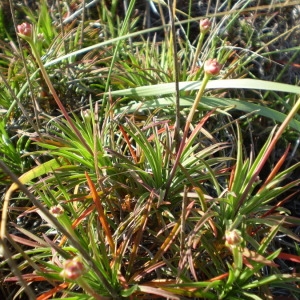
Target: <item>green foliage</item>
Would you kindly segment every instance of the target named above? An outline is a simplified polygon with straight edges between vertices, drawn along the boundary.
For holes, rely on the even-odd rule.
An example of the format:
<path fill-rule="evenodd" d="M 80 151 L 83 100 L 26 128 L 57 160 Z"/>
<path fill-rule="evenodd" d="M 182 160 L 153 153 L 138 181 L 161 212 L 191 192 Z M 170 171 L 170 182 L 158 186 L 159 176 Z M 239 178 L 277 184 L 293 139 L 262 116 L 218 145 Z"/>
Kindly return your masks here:
<path fill-rule="evenodd" d="M 284 268 L 285 261 L 299 263 L 299 238 L 294 229 L 300 221 L 285 205 L 298 195 L 299 180 L 296 176 L 300 163 L 291 159 L 298 154 L 296 145 L 300 130 L 298 110 L 300 105 L 297 95 L 300 91 L 294 76 L 291 82 L 277 82 L 285 78 L 283 70 L 280 75 L 261 78 L 262 69 L 277 68 L 280 62 L 270 49 L 291 33 L 300 35 L 296 25 L 278 36 L 264 30 L 282 8 L 275 4 L 267 7 L 251 6 L 253 1 L 229 1 L 217 9 L 209 6 L 205 12 L 213 23 L 210 31 L 198 38 L 198 30 L 192 28 L 200 20 L 193 15 L 193 1 L 188 1 L 188 7 L 170 7 L 162 1 L 154 1 L 157 9 L 149 15 L 138 7 L 138 1 L 131 1 L 125 10 L 122 1 L 103 1 L 98 5 L 81 9 L 79 1 L 59 7 L 55 3 L 51 8 L 43 0 L 36 11 L 24 6 L 26 17 L 34 25 L 29 47 L 24 39 L 17 47 L 17 40 L 0 43 L 1 92 L 0 147 L 1 186 L 7 187 L 3 200 L 0 243 L 2 282 L 18 297 L 62 299 L 148 299 L 156 297 L 163 299 L 266 299 L 282 289 L 299 298 L 299 274 Z M 215 57 L 223 64 L 222 72 L 206 84 L 202 62 Z M 186 122 L 198 91 L 200 103 L 191 120 Z M 68 113 L 61 115 L 57 108 L 57 98 Z M 157 23 L 145 28 L 143 24 L 147 24 L 157 17 Z M 39 222 L 40 226 L 25 226 L 30 222 Z M 174 21 L 175 36 L 168 23 Z M 37 282 L 46 283 L 41 291 Z M 297 51 L 292 44 L 288 52 Z M 257 18 L 249 21 L 254 11 Z M 4 27 L 0 35 L 7 37 Z"/>
<path fill-rule="evenodd" d="M 0 150 L 1 160 L 6 163 L 13 172 L 20 175 L 24 172 L 29 168 L 31 164 L 31 160 L 23 156 L 29 148 L 30 142 L 26 136 L 20 136 L 16 135 L 14 139 L 11 139 L 5 127 L 5 119 L 0 119 Z M 0 171 L 0 177 L 1 181 L 5 180 L 6 175 L 1 172 Z"/>

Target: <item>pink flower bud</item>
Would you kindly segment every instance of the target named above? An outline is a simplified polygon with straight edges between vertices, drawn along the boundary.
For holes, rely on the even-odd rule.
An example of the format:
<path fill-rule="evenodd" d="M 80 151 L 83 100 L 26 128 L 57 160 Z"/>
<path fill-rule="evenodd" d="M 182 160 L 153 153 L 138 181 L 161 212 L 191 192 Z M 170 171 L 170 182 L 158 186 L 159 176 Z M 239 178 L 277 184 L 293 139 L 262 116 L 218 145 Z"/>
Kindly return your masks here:
<path fill-rule="evenodd" d="M 27 37 L 31 37 L 32 35 L 32 25 L 28 23 L 25 22 L 17 26 L 18 33 Z"/>
<path fill-rule="evenodd" d="M 235 230 L 227 231 L 225 232 L 225 236 L 226 244 L 227 246 L 232 247 L 240 245 L 242 241 L 241 233 L 238 230 L 234 229 Z"/>
<path fill-rule="evenodd" d="M 218 59 L 208 59 L 204 64 L 204 72 L 209 75 L 218 75 L 222 67 L 222 65 L 216 60 Z"/>
<path fill-rule="evenodd" d="M 200 25 L 200 32 L 205 34 L 206 33 L 208 32 L 211 26 L 211 23 L 209 19 L 207 17 L 206 19 L 200 20 L 199 27 Z"/>
<path fill-rule="evenodd" d="M 67 260 L 65 261 L 63 265 L 63 269 L 60 273 L 61 276 L 68 279 L 75 280 L 83 274 L 84 269 L 84 265 L 80 257 L 74 257 L 73 259 Z"/>

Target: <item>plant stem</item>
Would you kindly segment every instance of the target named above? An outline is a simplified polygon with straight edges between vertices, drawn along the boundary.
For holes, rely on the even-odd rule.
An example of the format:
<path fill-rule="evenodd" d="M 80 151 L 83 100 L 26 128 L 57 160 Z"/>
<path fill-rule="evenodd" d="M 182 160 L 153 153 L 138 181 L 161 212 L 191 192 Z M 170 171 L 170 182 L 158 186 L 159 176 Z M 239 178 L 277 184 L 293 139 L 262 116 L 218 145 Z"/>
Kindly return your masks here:
<path fill-rule="evenodd" d="M 203 74 L 205 74 L 202 82 L 198 91 L 192 107 L 186 121 L 186 124 L 184 130 L 182 139 L 179 148 L 177 152 L 176 158 L 173 166 L 168 180 L 166 184 L 165 190 L 164 201 L 166 200 L 170 187 L 172 181 L 179 163 L 181 156 L 185 146 L 186 139 L 188 134 L 189 128 L 194 116 L 196 110 L 204 93 L 207 84 L 212 75 L 205 73 Z"/>
<path fill-rule="evenodd" d="M 74 124 L 71 118 L 60 100 L 54 88 L 46 70 L 44 66 L 36 49 L 33 41 L 28 41 L 31 47 L 32 51 L 33 54 L 40 69 L 44 79 L 53 97 L 62 113 L 69 124 L 74 131 L 77 136 L 82 144 L 84 145 L 91 155 L 93 155 L 93 152 L 84 139 L 82 135 Z"/>
<path fill-rule="evenodd" d="M 182 141 L 183 145 L 185 143 L 185 139 L 187 136 L 189 128 L 196 110 L 204 93 L 206 86 L 211 77 L 212 76 L 206 73 L 205 74 L 203 80 L 200 87 L 198 91 L 192 107 L 188 116 L 187 119 L 184 131 L 184 133 Z"/>
<path fill-rule="evenodd" d="M 180 109 L 180 105 L 179 84 L 179 69 L 178 65 L 177 48 L 176 34 L 175 27 L 175 23 L 174 18 L 176 6 L 176 1 L 170 0 L 168 2 L 169 12 L 171 27 L 171 36 L 170 40 L 172 43 L 173 50 L 172 52 L 173 56 L 174 76 L 176 95 L 175 93 L 176 105 L 176 117 L 174 134 L 175 146 L 176 144 L 175 149 L 178 150 L 181 142 L 180 131 L 180 115 L 181 117 Z"/>
<path fill-rule="evenodd" d="M 191 72 L 193 73 L 195 69 L 196 65 L 200 52 L 202 48 L 203 42 L 205 35 L 205 33 L 201 32 L 200 33 L 199 39 L 198 41 L 196 50 L 194 56 L 191 68 Z"/>

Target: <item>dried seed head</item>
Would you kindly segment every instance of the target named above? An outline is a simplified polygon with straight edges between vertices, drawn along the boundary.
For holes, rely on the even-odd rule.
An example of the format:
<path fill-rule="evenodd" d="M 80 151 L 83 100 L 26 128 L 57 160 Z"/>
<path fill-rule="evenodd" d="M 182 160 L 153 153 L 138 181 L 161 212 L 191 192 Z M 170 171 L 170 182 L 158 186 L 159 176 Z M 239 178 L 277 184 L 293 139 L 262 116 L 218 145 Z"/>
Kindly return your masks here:
<path fill-rule="evenodd" d="M 217 75 L 219 74 L 222 67 L 222 65 L 216 60 L 218 59 L 208 59 L 204 64 L 204 72 L 209 75 Z"/>

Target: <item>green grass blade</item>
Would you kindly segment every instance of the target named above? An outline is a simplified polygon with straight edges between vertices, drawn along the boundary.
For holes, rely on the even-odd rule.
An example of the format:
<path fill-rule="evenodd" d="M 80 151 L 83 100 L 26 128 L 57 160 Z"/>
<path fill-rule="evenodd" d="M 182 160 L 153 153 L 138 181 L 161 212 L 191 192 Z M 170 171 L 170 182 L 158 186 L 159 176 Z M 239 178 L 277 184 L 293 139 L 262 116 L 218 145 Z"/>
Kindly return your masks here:
<path fill-rule="evenodd" d="M 206 89 L 244 89 L 265 90 L 282 92 L 300 94 L 300 87 L 292 85 L 280 83 L 261 80 L 251 79 L 222 79 L 220 80 L 212 80 L 207 83 Z M 126 96 L 133 95 L 143 97 L 150 96 L 154 96 L 167 94 L 171 94 L 176 92 L 175 83 L 167 83 L 165 84 L 153 85 L 127 89 L 123 90 L 113 91 L 109 94 L 114 95 L 119 95 Z M 198 90 L 201 84 L 201 81 L 189 81 L 185 82 L 179 82 L 179 91 L 185 91 Z"/>
<path fill-rule="evenodd" d="M 285 119 L 286 115 L 280 112 L 268 107 L 259 105 L 254 103 L 243 101 L 235 99 L 217 98 L 213 97 L 203 97 L 201 101 L 200 106 L 207 108 L 216 108 L 231 107 L 238 110 L 248 113 L 249 112 L 257 111 L 257 114 L 274 120 L 274 121 L 282 123 Z M 165 97 L 167 98 L 152 99 L 142 102 L 135 103 L 131 105 L 125 106 L 121 108 L 116 108 L 116 113 L 120 113 L 125 111 L 130 112 L 143 109 L 154 109 L 160 107 L 175 105 L 175 99 L 172 97 Z M 181 97 L 181 106 L 184 107 L 191 106 L 193 102 L 194 98 L 192 97 Z M 292 128 L 300 132 L 300 122 L 294 119 L 289 124 Z"/>

